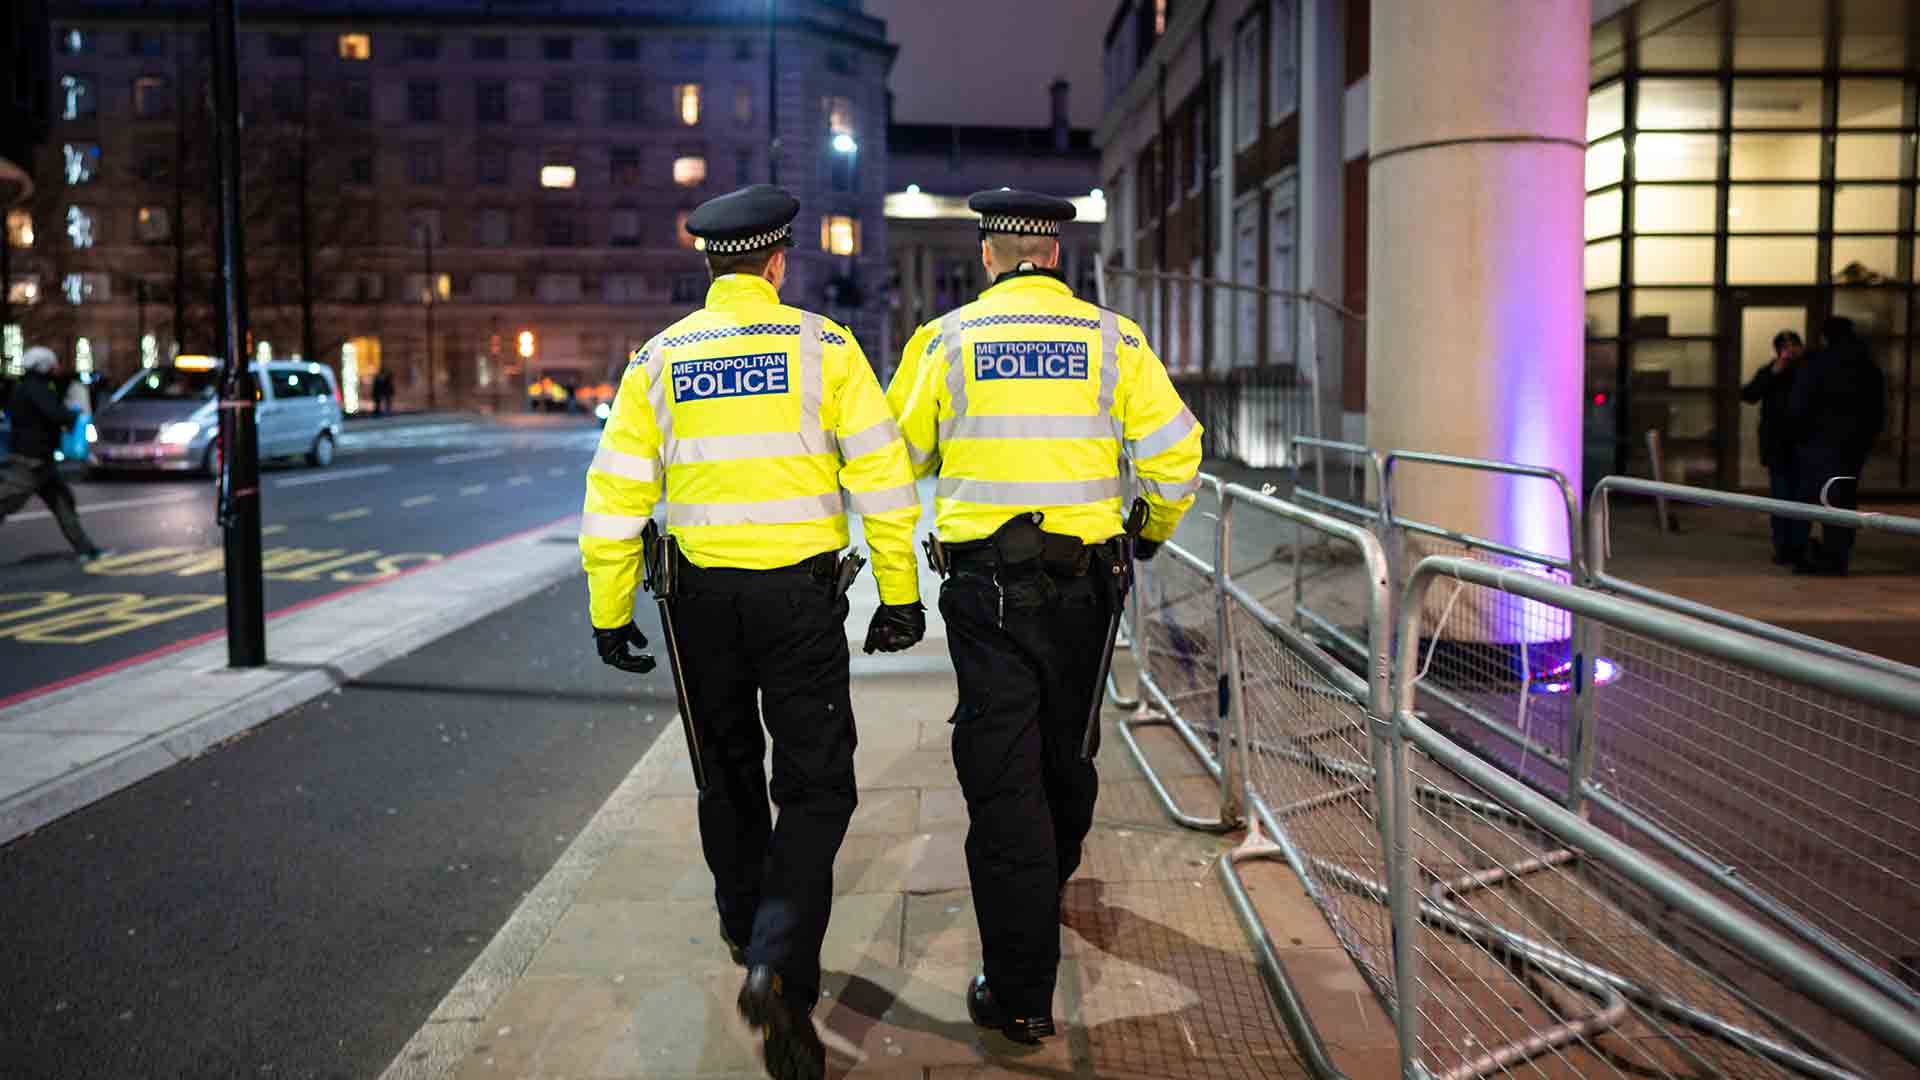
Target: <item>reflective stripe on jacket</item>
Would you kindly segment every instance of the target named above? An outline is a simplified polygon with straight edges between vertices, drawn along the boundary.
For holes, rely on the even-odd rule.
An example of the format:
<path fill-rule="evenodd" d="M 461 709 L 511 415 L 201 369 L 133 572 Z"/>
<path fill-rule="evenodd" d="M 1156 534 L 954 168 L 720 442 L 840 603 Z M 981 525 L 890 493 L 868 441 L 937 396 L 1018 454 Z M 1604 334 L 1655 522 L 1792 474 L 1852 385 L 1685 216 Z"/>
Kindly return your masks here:
<path fill-rule="evenodd" d="M 595 627 L 615 627 L 629 621 L 640 574 L 641 532 L 665 494 L 667 529 L 697 566 L 770 570 L 849 544 L 846 509 L 860 513 L 882 602 L 901 605 L 919 599 L 911 532 L 922 508 L 904 447 L 873 372 L 850 332 L 816 315 L 780 304 L 774 286 L 760 277 L 735 274 L 715 279 L 703 309 L 679 321 L 636 353 L 627 368 L 589 473 L 580 540 Z"/>
<path fill-rule="evenodd" d="M 1157 541 L 1170 537 L 1197 490 L 1201 427 L 1179 397 L 1136 323 L 1076 298 L 1063 282 L 1044 272 L 1005 276 L 979 298 L 920 329 L 911 339 L 889 391 L 917 476 L 938 473 L 937 530 L 945 542 L 985 538 L 1016 512 L 1041 510 L 1045 528 L 1097 543 L 1121 532 L 1124 492 L 1119 467 L 1122 444 L 1135 463 L 1139 489 L 1151 508 L 1144 536 Z"/>

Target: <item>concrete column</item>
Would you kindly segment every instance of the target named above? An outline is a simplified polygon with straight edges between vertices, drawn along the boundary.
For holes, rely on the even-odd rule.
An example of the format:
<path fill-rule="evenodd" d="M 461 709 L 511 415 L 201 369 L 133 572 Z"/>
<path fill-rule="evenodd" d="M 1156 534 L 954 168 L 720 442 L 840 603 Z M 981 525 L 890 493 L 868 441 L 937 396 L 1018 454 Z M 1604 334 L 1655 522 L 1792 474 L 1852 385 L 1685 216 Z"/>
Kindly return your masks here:
<path fill-rule="evenodd" d="M 1583 328 L 1582 211 L 1590 0 L 1374 0 L 1371 18 L 1367 433 L 1376 450 L 1418 450 L 1520 462 L 1559 469 L 1579 490 L 1582 446 Z M 1565 503 L 1551 483 L 1427 466 L 1407 466 L 1394 484 L 1395 513 L 1544 553 L 1567 555 Z M 1498 640 L 1540 640 L 1529 629 Z"/>
<path fill-rule="evenodd" d="M 1342 297 L 1344 282 L 1343 150 L 1344 140 L 1344 6 L 1341 0 L 1306 0 L 1300 13 L 1300 99 L 1299 210 L 1297 217 L 1298 289 L 1336 300 Z M 1297 355 L 1306 356 L 1317 347 L 1319 401 L 1325 438 L 1341 437 L 1344 319 L 1313 304 L 1297 305 Z"/>

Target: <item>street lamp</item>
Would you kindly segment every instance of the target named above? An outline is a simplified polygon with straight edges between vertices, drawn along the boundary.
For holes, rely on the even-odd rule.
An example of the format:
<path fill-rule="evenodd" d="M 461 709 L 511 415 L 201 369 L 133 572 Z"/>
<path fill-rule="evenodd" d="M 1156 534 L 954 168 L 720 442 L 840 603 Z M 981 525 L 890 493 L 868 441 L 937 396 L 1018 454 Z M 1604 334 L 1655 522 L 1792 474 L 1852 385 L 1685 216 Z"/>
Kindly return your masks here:
<path fill-rule="evenodd" d="M 858 144 L 852 135 L 843 132 L 835 135 L 832 141 L 832 149 L 840 154 L 852 155 L 858 152 Z"/>

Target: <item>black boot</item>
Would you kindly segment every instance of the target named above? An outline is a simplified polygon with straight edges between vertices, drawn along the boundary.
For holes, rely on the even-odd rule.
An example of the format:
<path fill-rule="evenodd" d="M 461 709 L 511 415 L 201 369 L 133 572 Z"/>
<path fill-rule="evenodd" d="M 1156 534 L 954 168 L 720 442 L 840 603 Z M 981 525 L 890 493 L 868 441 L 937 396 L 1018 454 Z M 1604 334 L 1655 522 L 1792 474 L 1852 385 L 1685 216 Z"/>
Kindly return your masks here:
<path fill-rule="evenodd" d="M 764 964 L 751 969 L 739 993 L 737 1007 L 742 1017 L 762 1032 L 765 1070 L 773 1080 L 824 1080 L 826 1069 L 825 1048 L 810 1018 L 810 1008 L 800 1009 L 781 995 L 781 978 Z"/>
<path fill-rule="evenodd" d="M 733 963 L 744 970 L 749 967 L 746 952 L 743 946 L 736 943 L 728 933 L 722 921 L 719 931 L 721 939 L 726 947 Z"/>
<path fill-rule="evenodd" d="M 970 1018 L 977 1026 L 998 1030 L 1010 1040 L 1026 1045 L 1039 1045 L 1042 1039 L 1057 1034 L 1051 1016 L 1023 1017 L 1010 1017 L 988 988 L 985 974 L 976 976 L 970 983 L 967 994 L 967 1005 Z"/>

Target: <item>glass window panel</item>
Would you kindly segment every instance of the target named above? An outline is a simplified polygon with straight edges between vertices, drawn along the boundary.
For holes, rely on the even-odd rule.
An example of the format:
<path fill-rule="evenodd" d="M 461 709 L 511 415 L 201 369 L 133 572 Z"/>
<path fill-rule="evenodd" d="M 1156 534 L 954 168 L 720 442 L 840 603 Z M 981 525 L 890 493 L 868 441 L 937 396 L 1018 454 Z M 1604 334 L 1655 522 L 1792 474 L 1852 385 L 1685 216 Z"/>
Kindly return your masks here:
<path fill-rule="evenodd" d="M 1907 27 L 1906 5 L 1878 0 L 1841 0 L 1840 62 L 1843 67 L 1854 69 L 1898 69 L 1905 66 Z"/>
<path fill-rule="evenodd" d="M 1587 138 L 1589 142 L 1622 129 L 1624 125 L 1624 82 L 1616 82 L 1590 93 L 1587 120 Z"/>
<path fill-rule="evenodd" d="M 1624 177 L 1624 140 L 1618 136 L 1600 141 L 1589 148 L 1586 157 L 1586 188 L 1590 190 L 1621 182 Z"/>
<path fill-rule="evenodd" d="M 1682 79 L 1649 78 L 1641 80 L 1635 115 L 1635 126 L 1645 129 L 1719 128 L 1722 116 L 1720 84 L 1711 79 Z"/>
<path fill-rule="evenodd" d="M 1637 289 L 1631 294 L 1635 335 L 1642 337 L 1714 335 L 1715 295 L 1711 289 Z"/>
<path fill-rule="evenodd" d="M 1652 339 L 1637 342 L 1633 349 L 1635 382 L 1642 387 L 1710 387 L 1716 384 L 1715 373 L 1714 342 Z M 1711 419 L 1704 430 L 1696 428 L 1683 432 L 1669 428 L 1668 433 L 1678 437 L 1703 437 L 1711 433 Z"/>
<path fill-rule="evenodd" d="M 1634 240 L 1635 282 L 1653 284 L 1712 284 L 1714 277 L 1714 240 L 1709 237 L 1682 237 L 1678 238 L 1638 238 Z"/>
<path fill-rule="evenodd" d="M 1637 135 L 1634 143 L 1635 175 L 1638 180 L 1714 180 L 1718 173 L 1718 135 L 1656 134 Z"/>
<path fill-rule="evenodd" d="M 1735 185 L 1729 188 L 1728 229 L 1732 232 L 1813 232 L 1818 229 L 1819 189 L 1814 186 Z"/>
<path fill-rule="evenodd" d="M 1585 333 L 1588 338 L 1608 338 L 1617 336 L 1619 332 L 1619 290 L 1607 290 L 1587 294 L 1586 305 Z"/>
<path fill-rule="evenodd" d="M 1897 267 L 1897 253 L 1896 236 L 1871 237 L 1837 236 L 1833 239 L 1831 268 L 1836 283 L 1876 283 L 1894 277 Z"/>
<path fill-rule="evenodd" d="M 1771 79 L 1743 78 L 1734 80 L 1732 99 L 1732 127 L 1737 128 L 1816 128 L 1822 125 L 1822 85 L 1817 79 Z"/>
<path fill-rule="evenodd" d="M 1695 7 L 1692 3 L 1670 3 L 1665 5 L 1643 3 L 1640 23 L 1643 28 L 1660 27 L 1657 32 L 1649 34 L 1638 42 L 1639 62 L 1644 69 L 1718 69 L 1721 65 L 1722 46 L 1721 13 L 1719 5 L 1711 5 L 1672 25 L 1667 25 L 1685 7 Z M 1595 28 L 1595 38 L 1599 37 L 1599 28 Z"/>
<path fill-rule="evenodd" d="M 1843 128 L 1872 127 L 1901 127 L 1903 120 L 1904 83 L 1900 80 L 1886 79 L 1847 79 L 1840 82 L 1838 101 L 1838 125 Z"/>
<path fill-rule="evenodd" d="M 1587 197 L 1585 208 L 1585 235 L 1588 240 L 1615 235 L 1621 232 L 1623 198 L 1620 189 L 1610 191 Z"/>
<path fill-rule="evenodd" d="M 1815 237 L 1735 237 L 1728 240 L 1728 282 L 1732 284 L 1793 284 L 1814 282 L 1817 245 Z"/>
<path fill-rule="evenodd" d="M 1896 178 L 1901 176 L 1907 137 L 1899 135 L 1841 135 L 1836 137 L 1836 176 L 1843 178 Z"/>
<path fill-rule="evenodd" d="M 1714 232 L 1716 217 L 1716 191 L 1713 187 L 1699 186 L 1644 185 L 1635 189 L 1634 228 L 1636 232 Z"/>
<path fill-rule="evenodd" d="M 1840 184 L 1836 187 L 1834 207 L 1834 227 L 1836 231 L 1892 231 L 1899 228 L 1900 187 L 1893 185 Z"/>
<path fill-rule="evenodd" d="M 1738 0 L 1734 9 L 1734 63 L 1736 68 L 1818 68 L 1823 64 L 1826 15 L 1826 5 L 1816 0 Z"/>
<path fill-rule="evenodd" d="M 1620 281 L 1621 241 L 1614 239 L 1588 245 L 1585 250 L 1585 285 L 1588 289 L 1617 287 Z"/>
<path fill-rule="evenodd" d="M 1833 293 L 1833 314 L 1853 319 L 1860 335 L 1869 340 L 1877 340 L 1890 336 L 1901 336 L 1907 333 L 1907 294 L 1905 288 L 1836 288 Z"/>
<path fill-rule="evenodd" d="M 1730 177 L 1736 180 L 1817 179 L 1821 176 L 1820 136 L 1812 135 L 1743 134 L 1732 135 Z"/>

